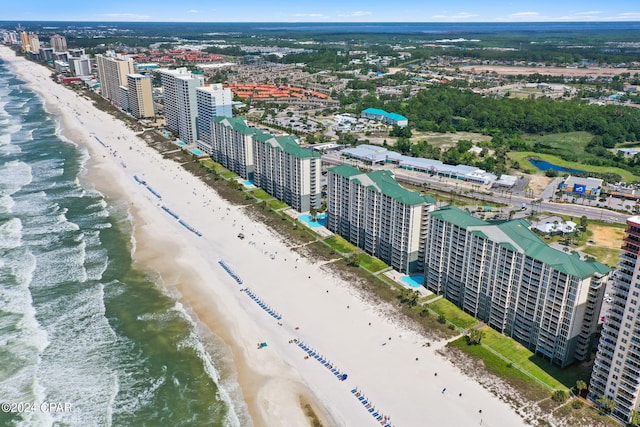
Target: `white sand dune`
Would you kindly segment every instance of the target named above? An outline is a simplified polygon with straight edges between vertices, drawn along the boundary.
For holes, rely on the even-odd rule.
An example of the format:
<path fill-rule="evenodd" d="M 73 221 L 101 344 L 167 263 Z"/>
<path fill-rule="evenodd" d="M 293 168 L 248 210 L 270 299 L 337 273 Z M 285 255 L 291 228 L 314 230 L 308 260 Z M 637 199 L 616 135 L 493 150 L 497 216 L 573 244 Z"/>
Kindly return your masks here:
<path fill-rule="evenodd" d="M 378 412 L 390 417 L 389 423 L 395 426 L 471 426 L 510 427 L 526 425 L 513 409 L 466 376 L 435 352 L 445 343 L 423 346 L 425 339 L 391 319 L 385 308 L 369 304 L 347 283 L 322 271 L 319 266 L 299 257 L 263 225 L 248 218 L 241 208 L 232 206 L 174 162 L 164 159 L 122 123 L 93 107 L 90 101 L 50 79 L 51 70 L 18 57 L 6 47 L 0 47 L 0 57 L 24 80 L 45 99 L 47 109 L 61 117 L 64 136 L 89 150 L 92 159 L 87 163 L 87 180 L 113 202 L 124 201 L 130 205 L 136 228 L 136 260 L 140 267 L 160 272 L 167 288 L 179 292 L 178 297 L 197 319 L 229 345 L 234 367 L 222 371 L 235 372 L 250 419 L 242 424 L 273 426 L 302 426 L 309 424 L 300 406 L 300 395 L 311 403 L 326 425 L 355 426 L 381 425 L 351 392 L 355 387 L 362 391 Z M 300 339 L 317 351 L 349 377 L 342 382 L 314 358 L 305 359 L 305 352 L 290 340 Z M 280 321 L 272 317 L 243 291 L 246 286 L 283 316 Z M 159 207 L 162 203 L 204 235 L 198 238 Z M 241 287 L 217 263 L 222 258 L 244 280 Z M 161 201 L 134 180 L 134 174 L 143 179 L 163 197 Z M 257 342 L 268 342 L 267 348 L 257 349 Z M 240 230 L 247 236 L 243 241 L 236 237 Z"/>

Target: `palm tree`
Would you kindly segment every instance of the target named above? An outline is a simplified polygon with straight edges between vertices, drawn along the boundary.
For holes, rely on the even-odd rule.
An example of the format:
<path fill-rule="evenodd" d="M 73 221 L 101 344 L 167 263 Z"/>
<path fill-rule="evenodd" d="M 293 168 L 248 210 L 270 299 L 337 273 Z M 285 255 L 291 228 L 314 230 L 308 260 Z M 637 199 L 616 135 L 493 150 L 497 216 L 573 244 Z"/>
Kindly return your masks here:
<path fill-rule="evenodd" d="M 311 207 L 310 209 L 310 213 L 312 222 L 316 222 L 317 221 L 317 217 L 318 211 L 315 207 Z"/>
<path fill-rule="evenodd" d="M 581 396 L 583 391 L 587 389 L 587 385 L 585 381 L 581 380 L 577 380 L 576 383 L 575 387 L 578 391 L 578 395 Z"/>
<path fill-rule="evenodd" d="M 603 395 L 602 395 L 597 398 L 597 402 L 605 413 L 610 413 L 612 409 L 616 407 L 616 402 L 612 399 Z"/>
<path fill-rule="evenodd" d="M 630 415 L 629 424 L 632 426 L 640 426 L 640 412 L 637 410 L 631 410 Z"/>

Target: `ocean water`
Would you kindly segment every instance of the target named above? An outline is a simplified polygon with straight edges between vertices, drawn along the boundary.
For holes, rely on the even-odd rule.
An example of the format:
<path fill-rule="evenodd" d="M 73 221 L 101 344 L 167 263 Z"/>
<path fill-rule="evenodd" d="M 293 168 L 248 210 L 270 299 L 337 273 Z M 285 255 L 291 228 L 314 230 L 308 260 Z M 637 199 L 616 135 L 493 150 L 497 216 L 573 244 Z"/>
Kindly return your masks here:
<path fill-rule="evenodd" d="M 239 397 L 233 373 L 220 373 L 226 353 L 222 344 L 202 331 L 184 308 L 166 293 L 153 273 L 138 271 L 132 267 L 132 223 L 125 204 L 108 204 L 101 193 L 83 187 L 80 179 L 87 156 L 86 151 L 58 137 L 56 120 L 44 110 L 41 99 L 13 76 L 0 60 L 0 402 L 5 404 L 0 412 L 0 426 L 230 426 L 251 425 L 245 405 Z"/>

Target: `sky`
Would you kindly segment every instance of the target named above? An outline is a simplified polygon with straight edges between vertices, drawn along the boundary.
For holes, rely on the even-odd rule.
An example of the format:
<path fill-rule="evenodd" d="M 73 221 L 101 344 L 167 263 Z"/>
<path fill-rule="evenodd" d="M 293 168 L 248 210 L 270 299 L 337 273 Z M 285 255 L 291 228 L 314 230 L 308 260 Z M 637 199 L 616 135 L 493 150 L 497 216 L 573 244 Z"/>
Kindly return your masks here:
<path fill-rule="evenodd" d="M 0 12 L 0 20 L 33 21 L 136 21 L 163 22 L 538 22 L 597 21 L 640 21 L 640 1 L 636 0 L 541 0 L 526 2 L 522 1 L 486 0 L 447 0 L 439 2 L 420 0 L 405 0 L 397 2 L 386 0 L 318 0 L 314 1 L 278 0 L 274 1 L 256 0 L 245 0 L 239 4 L 232 1 L 208 0 L 64 0 L 60 1 L 42 0 L 19 1 L 4 0 Z"/>

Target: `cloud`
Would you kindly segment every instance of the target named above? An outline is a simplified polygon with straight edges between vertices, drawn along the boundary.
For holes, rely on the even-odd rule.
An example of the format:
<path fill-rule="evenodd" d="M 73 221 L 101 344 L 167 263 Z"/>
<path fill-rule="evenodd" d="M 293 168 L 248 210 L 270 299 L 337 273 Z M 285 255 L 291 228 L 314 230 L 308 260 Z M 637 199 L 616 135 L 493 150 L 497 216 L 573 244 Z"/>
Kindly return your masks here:
<path fill-rule="evenodd" d="M 201 11 L 194 9 L 190 9 L 192 10 L 188 10 L 188 13 L 198 13 Z"/>
<path fill-rule="evenodd" d="M 574 15 L 579 16 L 587 16 L 598 15 L 604 13 L 601 11 L 587 11 L 583 12 L 575 12 Z"/>
<path fill-rule="evenodd" d="M 624 12 L 626 13 L 621 13 L 614 17 L 612 18 L 614 19 L 627 20 L 640 20 L 640 12 Z"/>
<path fill-rule="evenodd" d="M 131 13 L 107 13 L 109 14 L 105 14 L 99 15 L 109 18 L 113 18 L 119 20 L 128 20 L 132 21 L 147 20 L 151 19 L 151 16 L 147 15 L 143 15 Z"/>
<path fill-rule="evenodd" d="M 328 16 L 320 13 L 299 13 L 294 15 L 296 17 L 305 17 L 324 18 L 328 18 Z"/>
<path fill-rule="evenodd" d="M 459 12 L 459 13 L 448 15 L 443 14 L 437 15 L 432 15 L 432 18 L 436 19 L 449 20 L 466 20 L 471 18 L 478 17 L 479 15 L 471 13 L 465 12 Z"/>
<path fill-rule="evenodd" d="M 353 11 L 355 12 L 342 13 L 338 13 L 338 15 L 336 16 L 343 17 L 358 17 L 367 16 L 372 14 L 372 12 L 366 11 Z"/>
<path fill-rule="evenodd" d="M 508 18 L 513 19 L 524 19 L 539 18 L 541 17 L 539 13 L 537 12 L 531 11 L 527 11 L 525 12 L 519 12 L 508 15 Z"/>

